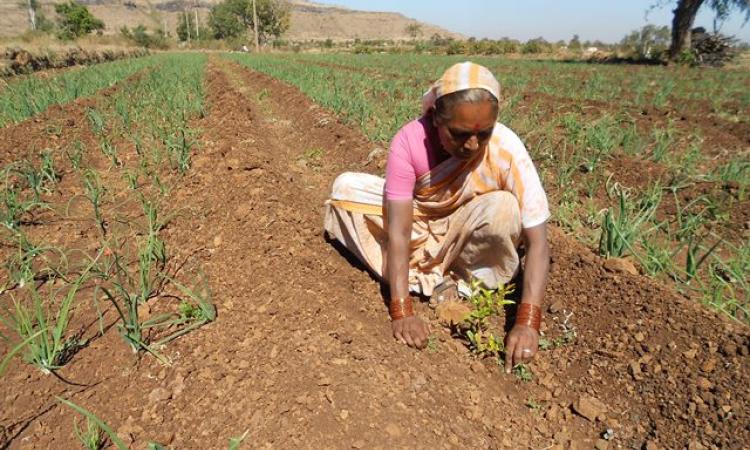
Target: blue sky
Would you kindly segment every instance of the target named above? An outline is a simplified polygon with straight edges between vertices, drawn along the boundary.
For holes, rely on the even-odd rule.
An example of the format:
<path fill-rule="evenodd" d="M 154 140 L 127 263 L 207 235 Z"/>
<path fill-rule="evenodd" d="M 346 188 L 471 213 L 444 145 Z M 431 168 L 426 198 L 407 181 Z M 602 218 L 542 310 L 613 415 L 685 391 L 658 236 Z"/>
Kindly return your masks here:
<path fill-rule="evenodd" d="M 336 5 L 358 10 L 399 12 L 411 18 L 437 25 L 468 36 L 494 38 L 509 37 L 525 41 L 540 36 L 550 41 L 568 40 L 576 33 L 583 40 L 600 40 L 606 42 L 619 42 L 627 33 L 648 23 L 659 25 L 670 25 L 676 0 L 670 2 L 664 7 L 651 11 L 646 21 L 645 12 L 656 0 L 453 0 L 316 0 L 317 3 Z M 750 22 L 743 27 L 744 13 L 735 12 L 721 29 L 722 33 L 733 35 L 746 42 L 750 42 Z M 708 6 L 703 6 L 694 25 L 712 29 L 713 14 Z"/>

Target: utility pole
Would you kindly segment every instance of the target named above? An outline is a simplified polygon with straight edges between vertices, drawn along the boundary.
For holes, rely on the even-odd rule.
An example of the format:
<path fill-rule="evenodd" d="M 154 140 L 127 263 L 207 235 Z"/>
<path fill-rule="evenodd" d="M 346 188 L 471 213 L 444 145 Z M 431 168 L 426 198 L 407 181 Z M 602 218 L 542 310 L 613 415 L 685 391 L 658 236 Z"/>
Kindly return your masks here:
<path fill-rule="evenodd" d="M 27 0 L 28 9 L 28 13 L 31 27 L 31 30 L 34 31 L 37 29 L 36 24 L 35 9 L 33 4 L 32 3 L 33 0 Z"/>
<path fill-rule="evenodd" d="M 256 7 L 256 0 L 253 0 L 253 20 L 254 26 L 255 44 L 255 48 L 257 54 L 260 50 L 259 47 L 258 24 L 258 21 Z"/>

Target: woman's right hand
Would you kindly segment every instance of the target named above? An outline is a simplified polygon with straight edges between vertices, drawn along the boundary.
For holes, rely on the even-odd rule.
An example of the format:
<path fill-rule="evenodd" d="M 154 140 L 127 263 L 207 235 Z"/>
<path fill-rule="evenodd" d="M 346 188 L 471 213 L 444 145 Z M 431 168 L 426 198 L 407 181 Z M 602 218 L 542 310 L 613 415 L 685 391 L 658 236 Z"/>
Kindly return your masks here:
<path fill-rule="evenodd" d="M 428 337 L 430 333 L 429 325 L 417 316 L 404 317 L 404 318 L 392 321 L 392 326 L 393 336 L 399 341 L 412 347 L 420 349 L 425 347 L 428 341 Z"/>

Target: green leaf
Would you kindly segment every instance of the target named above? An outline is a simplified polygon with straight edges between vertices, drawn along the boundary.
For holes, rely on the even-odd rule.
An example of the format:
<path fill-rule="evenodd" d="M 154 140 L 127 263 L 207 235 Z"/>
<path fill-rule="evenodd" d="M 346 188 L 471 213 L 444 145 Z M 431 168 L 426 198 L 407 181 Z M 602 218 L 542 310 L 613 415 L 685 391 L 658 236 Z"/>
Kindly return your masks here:
<path fill-rule="evenodd" d="M 106 432 L 113 444 L 120 450 L 128 450 L 128 448 L 115 432 L 104 422 L 92 413 L 84 408 L 77 405 L 66 399 L 56 396 L 56 399 L 67 406 L 82 414 L 97 425 Z"/>

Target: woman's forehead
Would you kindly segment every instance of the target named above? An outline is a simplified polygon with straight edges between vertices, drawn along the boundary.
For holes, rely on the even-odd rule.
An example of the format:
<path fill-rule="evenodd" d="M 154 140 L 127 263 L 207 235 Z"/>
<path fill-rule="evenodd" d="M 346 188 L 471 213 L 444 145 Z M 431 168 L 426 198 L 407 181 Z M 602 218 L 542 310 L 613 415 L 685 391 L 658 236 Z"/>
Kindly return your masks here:
<path fill-rule="evenodd" d="M 494 105 L 488 101 L 475 103 L 460 103 L 455 106 L 453 111 L 452 118 L 448 124 L 452 127 L 460 128 L 468 130 L 480 130 L 493 126 L 496 120 L 496 111 Z"/>

